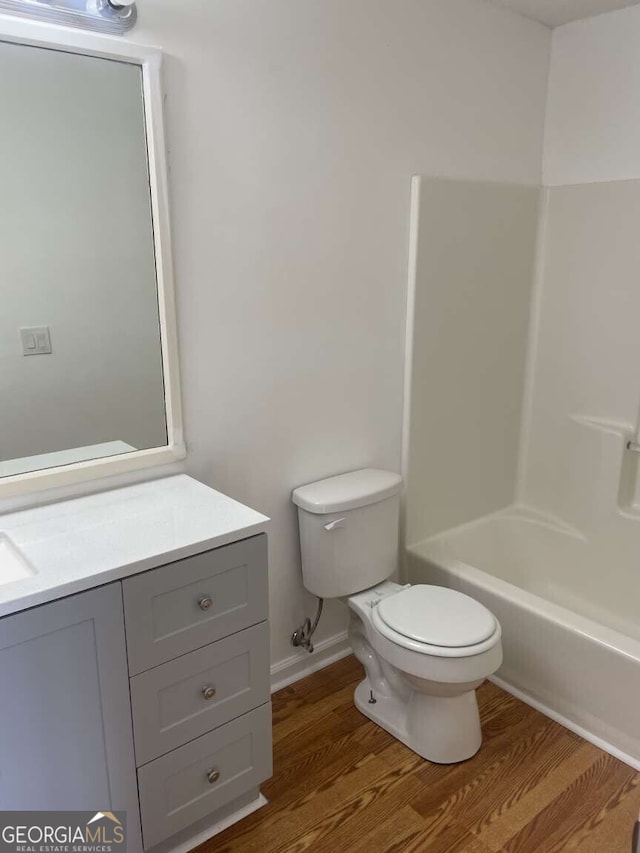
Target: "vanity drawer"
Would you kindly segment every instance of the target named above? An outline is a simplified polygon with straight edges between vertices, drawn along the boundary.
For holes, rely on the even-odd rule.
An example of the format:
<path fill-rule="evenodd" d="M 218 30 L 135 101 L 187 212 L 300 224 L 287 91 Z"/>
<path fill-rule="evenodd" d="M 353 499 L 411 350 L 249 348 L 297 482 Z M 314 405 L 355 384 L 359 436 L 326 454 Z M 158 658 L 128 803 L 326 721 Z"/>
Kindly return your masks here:
<path fill-rule="evenodd" d="M 268 701 L 270 697 L 269 636 L 268 624 L 265 622 L 131 678 L 131 692 L 137 765 L 142 765 L 196 738 Z"/>
<path fill-rule="evenodd" d="M 147 849 L 223 807 L 272 775 L 271 730 L 271 705 L 269 703 L 140 768 L 138 774 L 144 845 Z"/>
<path fill-rule="evenodd" d="M 185 559 L 127 579 L 123 583 L 125 618 L 130 674 L 134 675 L 171 660 L 266 619 L 268 614 L 267 565 L 267 539 L 265 533 L 257 536 Z"/>

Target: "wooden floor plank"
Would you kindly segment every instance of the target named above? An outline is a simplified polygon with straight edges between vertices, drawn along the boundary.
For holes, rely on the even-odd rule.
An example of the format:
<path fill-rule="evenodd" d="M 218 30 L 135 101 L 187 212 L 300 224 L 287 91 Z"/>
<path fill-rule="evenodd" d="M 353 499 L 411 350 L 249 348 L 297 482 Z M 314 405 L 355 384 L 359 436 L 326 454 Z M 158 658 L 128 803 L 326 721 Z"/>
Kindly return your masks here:
<path fill-rule="evenodd" d="M 377 850 L 381 853 L 391 853 L 395 850 L 402 850 L 406 844 L 419 834 L 423 828 L 422 818 L 410 807 L 405 805 L 398 809 L 391 816 L 374 826 L 365 827 L 362 835 L 358 839 L 354 840 L 349 848 L 349 853 L 372 853 Z"/>
<path fill-rule="evenodd" d="M 270 826 L 275 825 L 284 816 L 290 815 L 309 799 L 321 795 L 325 790 L 330 789 L 375 754 L 366 748 L 371 744 L 366 738 L 359 737 L 356 731 L 354 741 L 329 763 L 323 762 L 312 771 L 304 771 L 296 778 L 292 780 L 283 788 L 274 792 L 274 785 L 280 785 L 280 778 L 276 772 L 272 781 L 263 786 L 263 792 L 269 800 L 268 806 L 255 813 L 241 823 L 230 829 L 224 836 L 228 841 L 236 836 L 250 837 L 257 827 L 262 835 L 268 835 Z"/>
<path fill-rule="evenodd" d="M 391 756 L 377 756 L 375 760 L 385 767 L 385 771 L 352 795 L 347 795 L 338 808 L 325 810 L 321 817 L 301 835 L 296 838 L 295 844 L 276 848 L 277 853 L 293 851 L 297 853 L 312 849 L 317 851 L 319 842 L 324 841 L 335 851 L 348 851 L 370 826 L 383 823 L 419 792 L 422 786 L 413 773 L 420 760 L 418 756 L 405 754 L 397 754 L 395 761 Z"/>
<path fill-rule="evenodd" d="M 636 774 L 632 769 L 608 755 L 603 755 L 568 786 L 564 791 L 505 844 L 503 849 L 509 853 L 552 853 L 563 850 L 571 841 L 572 836 L 578 833 L 593 819 L 615 791 L 619 785 L 628 783 Z M 630 839 L 632 827 L 630 827 L 628 836 Z"/>
<path fill-rule="evenodd" d="M 508 767 L 500 766 L 497 777 L 487 779 L 489 789 L 480 794 L 479 785 L 471 802 L 468 800 L 465 809 L 465 823 L 474 834 L 479 834 L 484 827 L 489 827 L 503 816 L 539 785 L 543 785 L 547 778 L 557 767 L 561 766 L 579 750 L 581 743 L 577 738 L 554 724 L 549 730 L 549 741 L 539 744 L 535 755 L 531 756 L 524 751 L 514 750 L 514 762 Z"/>
<path fill-rule="evenodd" d="M 280 739 L 274 743 L 274 754 L 277 758 L 280 767 L 284 767 L 291 763 L 300 764 L 309 755 L 316 751 L 319 743 L 326 743 L 338 737 L 347 735 L 359 729 L 363 723 L 362 719 L 354 718 L 344 718 L 330 711 L 313 722 L 309 721 L 303 729 L 295 731 L 286 738 Z"/>
<path fill-rule="evenodd" d="M 640 806 L 640 774 L 491 684 L 482 685 L 478 693 L 484 740 L 480 752 L 467 762 L 443 767 L 423 760 L 362 715 L 353 705 L 353 691 L 364 674 L 359 663 L 351 656 L 274 695 L 274 776 L 262 788 L 270 804 L 198 848 L 198 853 L 476 853 L 552 853 L 575 850 L 579 853 L 629 853 L 633 828 Z"/>
<path fill-rule="evenodd" d="M 389 774 L 389 768 L 375 756 L 371 754 L 353 767 L 348 769 L 328 785 L 324 785 L 311 791 L 304 797 L 293 803 L 289 809 L 278 812 L 270 818 L 266 816 L 258 823 L 258 831 L 249 834 L 236 832 L 228 850 L 233 851 L 241 851 L 248 853 L 267 850 L 272 851 L 279 850 L 286 844 L 292 845 L 294 841 L 311 831 L 317 823 L 324 822 L 322 834 L 329 830 L 329 824 L 335 815 L 343 815 L 345 806 L 356 800 L 361 792 L 369 789 Z"/>
<path fill-rule="evenodd" d="M 601 853 L 605 850 L 630 850 L 628 828 L 633 826 L 640 812 L 638 790 L 638 775 L 630 784 L 625 783 L 616 793 L 613 799 L 603 807 L 596 820 L 579 829 L 569 840 L 564 848 L 568 851 L 579 850 L 579 853 Z"/>
<path fill-rule="evenodd" d="M 341 689 L 328 694 L 320 700 L 312 703 L 297 697 L 295 702 L 289 702 L 285 713 L 279 708 L 279 720 L 274 714 L 273 735 L 275 744 L 296 734 L 307 731 L 318 723 L 320 719 L 331 712 L 338 713 L 343 710 L 353 707 L 353 688 L 349 685 Z"/>
<path fill-rule="evenodd" d="M 311 785 L 316 787 L 337 772 L 355 764 L 369 754 L 375 754 L 393 741 L 391 736 L 372 723 L 367 722 L 346 734 L 336 733 L 334 738 L 318 739 L 315 749 L 308 751 L 297 761 L 290 760 L 284 761 L 277 751 L 274 760 L 274 777 L 263 785 L 263 793 L 268 799 L 284 803 L 303 795 L 307 786 Z"/>
<path fill-rule="evenodd" d="M 566 789 L 572 781 L 584 773 L 602 755 L 601 751 L 587 742 L 583 742 L 576 751 L 557 767 L 544 779 L 525 795 L 493 821 L 485 821 L 474 829 L 475 834 L 490 850 L 501 851 L 508 840 L 521 830 L 528 822 Z"/>

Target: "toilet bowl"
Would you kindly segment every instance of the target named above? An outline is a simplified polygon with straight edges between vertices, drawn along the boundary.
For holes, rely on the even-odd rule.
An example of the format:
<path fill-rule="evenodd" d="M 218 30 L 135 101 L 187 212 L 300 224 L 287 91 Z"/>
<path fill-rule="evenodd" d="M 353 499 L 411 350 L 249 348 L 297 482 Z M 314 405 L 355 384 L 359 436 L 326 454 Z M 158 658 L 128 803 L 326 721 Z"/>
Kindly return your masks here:
<path fill-rule="evenodd" d="M 355 702 L 360 711 L 424 758 L 439 763 L 452 763 L 468 759 L 479 749 L 482 738 L 475 690 L 502 663 L 501 628 L 494 616 L 479 602 L 454 590 L 429 585 L 403 586 L 390 580 L 397 568 L 399 504 L 402 479 L 395 473 L 373 469 L 362 469 L 297 488 L 291 498 L 298 508 L 303 578 L 306 588 L 320 598 L 339 598 L 347 604 L 350 612 L 349 636 L 354 653 L 366 669 L 366 678 L 355 690 Z"/>
<path fill-rule="evenodd" d="M 482 739 L 475 689 L 498 669 L 502 661 L 501 632 L 499 623 L 485 607 L 467 596 L 450 589 L 428 585 L 406 586 L 386 582 L 347 599 L 351 613 L 349 635 L 354 653 L 366 669 L 366 677 L 356 690 L 355 702 L 360 711 L 424 758 L 437 763 L 447 764 L 467 760 L 479 750 Z"/>

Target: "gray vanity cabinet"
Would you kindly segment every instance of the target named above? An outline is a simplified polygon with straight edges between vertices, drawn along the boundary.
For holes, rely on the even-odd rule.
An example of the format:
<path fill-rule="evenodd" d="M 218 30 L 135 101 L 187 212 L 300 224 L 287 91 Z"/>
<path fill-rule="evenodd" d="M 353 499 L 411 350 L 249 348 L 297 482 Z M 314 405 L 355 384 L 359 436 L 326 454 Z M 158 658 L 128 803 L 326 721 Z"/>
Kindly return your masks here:
<path fill-rule="evenodd" d="M 272 750 L 268 624 L 267 537 L 262 533 L 123 580 L 123 590 L 143 840 L 146 850 L 173 838 L 204 819 L 225 815 L 257 799 L 260 784 L 272 774 Z"/>
<path fill-rule="evenodd" d="M 126 810 L 130 851 L 141 848 L 139 823 L 121 587 L 120 583 L 115 583 L 0 619 L 0 810 Z"/>
<path fill-rule="evenodd" d="M 272 759 L 266 534 L 250 537 L 75 595 L 0 619 L 0 810 L 78 810 L 127 811 L 128 850 L 133 853 L 165 843 L 171 847 L 193 834 L 194 826 L 232 816 L 259 798 L 259 785 L 272 774 Z"/>

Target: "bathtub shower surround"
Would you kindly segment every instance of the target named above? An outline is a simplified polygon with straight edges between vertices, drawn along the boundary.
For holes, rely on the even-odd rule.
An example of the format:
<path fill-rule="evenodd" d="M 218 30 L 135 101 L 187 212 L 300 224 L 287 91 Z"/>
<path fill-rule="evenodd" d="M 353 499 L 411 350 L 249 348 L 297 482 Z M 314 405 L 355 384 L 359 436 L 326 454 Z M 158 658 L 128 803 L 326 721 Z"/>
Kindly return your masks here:
<path fill-rule="evenodd" d="M 556 186 L 543 190 L 538 225 L 534 215 L 520 222 L 529 237 L 517 243 L 489 227 L 496 206 L 487 195 L 488 213 L 465 206 L 462 216 L 448 217 L 446 208 L 469 191 L 466 185 L 417 178 L 413 191 L 420 194 L 419 221 L 413 225 L 416 259 L 410 414 L 405 460 L 408 483 L 405 532 L 409 581 L 445 584 L 477 598 L 499 618 L 504 631 L 504 664 L 497 676 L 503 684 L 604 747 L 640 768 L 640 622 L 636 605 L 640 597 L 640 494 L 639 471 L 640 337 L 637 333 L 640 299 L 637 278 L 640 267 L 640 180 Z M 500 292 L 500 310 L 487 308 Z M 499 283 L 486 274 L 491 264 Z M 464 258 L 454 251 L 465 242 Z M 530 247 L 538 245 L 536 263 Z"/>
<path fill-rule="evenodd" d="M 409 544 L 512 503 L 515 497 L 529 314 L 535 257 L 539 189 L 531 186 L 470 181 L 415 178 L 413 183 L 414 209 L 420 211 L 413 225 L 416 263 L 415 280 L 409 285 L 413 288 L 414 314 L 409 336 L 414 338 L 410 362 L 410 436 L 405 452 L 407 472 L 406 539 Z"/>
<path fill-rule="evenodd" d="M 640 395 L 640 338 L 637 333 L 637 319 L 640 314 L 640 293 L 637 284 L 640 257 L 636 226 L 640 219 L 640 181 L 622 181 L 549 188 L 547 195 L 544 264 L 539 300 L 536 355 L 521 494 L 523 503 L 544 508 L 586 534 L 601 566 L 614 561 L 623 571 L 614 587 L 622 601 L 628 599 L 640 553 L 640 515 L 638 511 L 637 452 L 626 449 L 629 441 L 637 442 Z"/>

